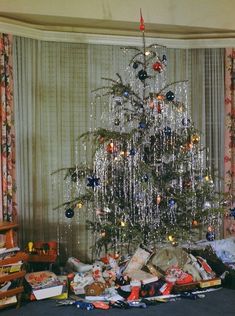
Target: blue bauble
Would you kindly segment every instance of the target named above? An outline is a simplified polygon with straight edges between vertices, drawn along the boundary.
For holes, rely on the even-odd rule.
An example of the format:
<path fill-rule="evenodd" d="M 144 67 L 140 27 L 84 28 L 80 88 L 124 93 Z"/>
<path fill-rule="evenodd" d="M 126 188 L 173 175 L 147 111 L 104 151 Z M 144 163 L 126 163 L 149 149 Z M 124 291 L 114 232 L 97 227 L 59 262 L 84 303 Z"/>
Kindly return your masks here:
<path fill-rule="evenodd" d="M 146 71 L 142 69 L 142 71 L 141 69 L 138 73 L 138 78 L 142 81 L 144 81 L 148 76 Z"/>
<path fill-rule="evenodd" d="M 171 136 L 171 128 L 167 126 L 167 127 L 164 128 L 164 134 L 167 136 Z"/>
<path fill-rule="evenodd" d="M 133 148 L 131 149 L 130 150 L 130 154 L 129 152 L 130 156 L 135 156 L 136 152 L 137 151 Z"/>
<path fill-rule="evenodd" d="M 206 239 L 209 241 L 214 241 L 215 239 L 215 233 L 212 231 L 208 231 L 206 234 Z"/>
<path fill-rule="evenodd" d="M 143 179 L 146 183 L 147 181 L 148 183 L 149 177 L 146 173 L 143 177 Z"/>
<path fill-rule="evenodd" d="M 133 68 L 136 69 L 138 68 L 139 64 L 136 62 L 133 63 Z"/>
<path fill-rule="evenodd" d="M 183 117 L 182 122 L 183 126 L 189 126 L 191 122 L 190 123 L 190 119 L 184 118 Z"/>
<path fill-rule="evenodd" d="M 127 98 L 129 97 L 129 92 L 128 91 L 124 91 L 123 96 Z"/>
<path fill-rule="evenodd" d="M 173 101 L 175 97 L 174 93 L 172 91 L 168 91 L 166 94 L 166 99 L 169 101 Z"/>
<path fill-rule="evenodd" d="M 235 220 L 235 208 L 231 209 L 230 210 L 230 215 L 232 218 L 233 216 Z"/>
<path fill-rule="evenodd" d="M 175 201 L 172 197 L 171 199 L 169 199 L 168 203 L 170 207 L 173 207 L 175 205 Z"/>
<path fill-rule="evenodd" d="M 88 183 L 87 184 L 88 187 L 90 187 L 94 188 L 100 185 L 100 178 L 98 178 L 94 176 L 91 176 L 87 178 Z"/>
<path fill-rule="evenodd" d="M 146 128 L 146 123 L 144 122 L 140 122 L 139 124 L 139 128 L 143 129 Z"/>
<path fill-rule="evenodd" d="M 74 210 L 72 208 L 68 208 L 67 210 L 66 208 L 65 215 L 67 218 L 72 218 L 74 215 Z"/>

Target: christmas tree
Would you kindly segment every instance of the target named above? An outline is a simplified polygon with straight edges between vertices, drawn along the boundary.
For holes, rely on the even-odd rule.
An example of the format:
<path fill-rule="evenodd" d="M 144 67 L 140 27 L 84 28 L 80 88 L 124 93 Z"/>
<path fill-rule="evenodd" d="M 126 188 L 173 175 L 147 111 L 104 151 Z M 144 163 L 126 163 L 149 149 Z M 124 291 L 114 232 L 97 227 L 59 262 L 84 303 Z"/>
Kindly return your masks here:
<path fill-rule="evenodd" d="M 103 78 L 105 85 L 93 91 L 95 102 L 103 98 L 108 100 L 108 107 L 102 127 L 81 135 L 80 139 L 85 143 L 92 139 L 95 146 L 93 165 L 77 165 L 68 169 L 66 178 L 78 187 L 73 198 L 63 204 L 66 217 L 72 218 L 76 210 L 87 204 L 92 212 L 92 219 L 88 221 L 88 227 L 96 236 L 95 248 L 99 251 L 104 247 L 105 251 L 128 250 L 140 243 L 151 245 L 167 241 L 175 244 L 191 239 L 193 229 L 203 223 L 208 229 L 206 236 L 208 240 L 213 240 L 215 236 L 214 230 L 220 218 L 220 213 L 223 209 L 220 202 L 220 193 L 216 192 L 206 151 L 201 144 L 199 131 L 195 128 L 191 118 L 187 95 L 187 81 L 167 82 L 167 57 L 165 53 L 159 54 L 159 50 L 164 52 L 164 48 L 156 44 L 146 47 L 145 40 L 145 25 L 141 14 L 140 25 L 143 44 L 141 48 L 127 47 L 123 49 L 133 53 L 124 76 L 117 73 L 114 78 Z"/>

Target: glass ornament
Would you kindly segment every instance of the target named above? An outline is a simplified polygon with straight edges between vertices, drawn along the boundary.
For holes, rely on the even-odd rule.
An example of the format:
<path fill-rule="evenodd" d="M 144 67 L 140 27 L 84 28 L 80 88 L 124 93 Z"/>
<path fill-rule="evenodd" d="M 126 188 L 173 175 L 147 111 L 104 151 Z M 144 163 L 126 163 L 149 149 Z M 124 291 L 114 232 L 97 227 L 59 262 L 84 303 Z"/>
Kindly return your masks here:
<path fill-rule="evenodd" d="M 167 136 L 171 136 L 171 128 L 168 126 L 167 125 L 164 129 L 164 134 Z"/>
<path fill-rule="evenodd" d="M 76 182 L 77 182 L 78 178 L 78 176 L 76 172 L 74 172 L 71 176 L 71 181 Z"/>
<path fill-rule="evenodd" d="M 150 100 L 148 104 L 150 109 L 154 109 L 155 105 L 153 100 Z"/>
<path fill-rule="evenodd" d="M 101 144 L 103 144 L 105 140 L 105 139 L 103 136 L 99 136 L 98 138 L 98 142 Z"/>
<path fill-rule="evenodd" d="M 121 157 L 126 158 L 128 156 L 128 152 L 126 151 L 121 151 L 120 154 Z"/>
<path fill-rule="evenodd" d="M 139 124 L 139 128 L 143 129 L 146 128 L 146 123 L 144 122 L 140 122 Z"/>
<path fill-rule="evenodd" d="M 142 71 L 141 69 L 138 73 L 138 78 L 142 81 L 143 81 L 148 78 L 148 76 L 146 71 L 142 69 Z"/>
<path fill-rule="evenodd" d="M 173 235 L 169 235 L 168 238 L 169 241 L 172 242 L 173 242 L 175 238 L 174 237 Z"/>
<path fill-rule="evenodd" d="M 114 121 L 114 125 L 118 126 L 120 123 L 120 121 L 117 117 Z"/>
<path fill-rule="evenodd" d="M 133 66 L 133 69 L 137 69 L 139 65 L 139 64 L 140 63 L 134 62 L 132 66 Z"/>
<path fill-rule="evenodd" d="M 117 147 L 113 144 L 115 143 L 111 142 L 106 146 L 106 151 L 111 154 L 118 152 L 117 151 Z"/>
<path fill-rule="evenodd" d="M 124 91 L 123 96 L 126 98 L 130 97 L 129 96 L 129 92 L 128 91 Z"/>
<path fill-rule="evenodd" d="M 162 104 L 159 102 L 158 101 L 157 108 L 157 113 L 160 114 L 162 113 Z"/>
<path fill-rule="evenodd" d="M 209 225 L 208 230 L 206 234 L 206 239 L 209 241 L 214 241 L 215 239 L 215 234 L 212 227 L 210 226 Z"/>
<path fill-rule="evenodd" d="M 163 71 L 162 64 L 159 62 L 157 62 L 153 64 L 152 67 L 154 71 L 161 73 Z"/>
<path fill-rule="evenodd" d="M 183 126 L 190 126 L 191 121 L 189 121 L 191 120 L 187 118 L 183 118 L 182 121 Z"/>
<path fill-rule="evenodd" d="M 146 173 L 143 177 L 144 182 L 148 182 L 149 178 L 149 177 Z"/>
<path fill-rule="evenodd" d="M 122 221 L 121 220 L 120 225 L 121 227 L 125 227 L 126 226 L 126 222 Z"/>
<path fill-rule="evenodd" d="M 230 211 L 229 215 L 235 219 L 235 208 L 231 208 L 233 209 L 230 209 Z"/>
<path fill-rule="evenodd" d="M 170 200 L 169 198 L 168 204 L 171 208 L 172 207 L 175 205 L 175 201 L 172 197 Z"/>
<path fill-rule="evenodd" d="M 98 178 L 95 176 L 91 176 L 87 178 L 88 183 L 87 184 L 88 187 L 92 187 L 92 188 L 96 187 L 100 185 L 100 178 Z"/>
<path fill-rule="evenodd" d="M 158 194 L 156 198 L 156 204 L 159 205 L 161 201 L 161 196 Z"/>
<path fill-rule="evenodd" d="M 166 99 L 169 101 L 173 101 L 175 97 L 175 95 L 172 91 L 168 91 L 166 94 Z"/>
<path fill-rule="evenodd" d="M 203 204 L 203 208 L 204 210 L 209 209 L 212 207 L 211 202 L 209 201 L 205 201 Z"/>
<path fill-rule="evenodd" d="M 100 234 L 100 236 L 104 238 L 105 236 L 106 238 L 106 232 L 105 231 L 101 231 Z"/>
<path fill-rule="evenodd" d="M 74 210 L 72 208 L 68 208 L 67 210 L 66 208 L 65 215 L 67 218 L 72 218 L 74 215 Z"/>
<path fill-rule="evenodd" d="M 193 144 L 198 144 L 200 140 L 200 135 L 196 134 L 194 134 L 191 136 L 191 140 Z"/>
<path fill-rule="evenodd" d="M 131 156 L 135 156 L 136 152 L 137 151 L 133 148 L 131 149 L 130 150 L 129 155 Z"/>
<path fill-rule="evenodd" d="M 81 207 L 82 209 L 83 205 L 81 202 L 76 204 L 76 208 L 80 209 Z"/>

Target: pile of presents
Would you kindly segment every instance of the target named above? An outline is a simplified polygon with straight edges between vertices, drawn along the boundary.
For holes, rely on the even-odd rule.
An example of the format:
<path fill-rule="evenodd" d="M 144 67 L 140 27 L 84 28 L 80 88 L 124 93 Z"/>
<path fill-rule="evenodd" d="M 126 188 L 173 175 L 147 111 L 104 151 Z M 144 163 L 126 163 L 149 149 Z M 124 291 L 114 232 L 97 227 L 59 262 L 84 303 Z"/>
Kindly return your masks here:
<path fill-rule="evenodd" d="M 168 295 L 172 293 L 191 291 L 202 288 L 221 285 L 221 279 L 216 277 L 215 273 L 208 264 L 207 261 L 200 256 L 195 256 L 186 252 L 182 249 L 173 247 L 163 248 L 154 253 L 143 246 L 139 246 L 132 257 L 128 258 L 109 255 L 96 262 L 92 265 L 87 265 L 80 262 L 74 258 L 69 258 L 66 268 L 76 272 L 70 284 L 71 291 L 78 295 L 84 295 L 89 299 L 95 299 L 101 296 L 117 294 L 128 301 L 137 300 L 141 298 L 153 297 L 161 295 Z"/>
<path fill-rule="evenodd" d="M 65 269 L 67 273 L 68 280 L 67 287 L 59 282 L 53 272 L 34 272 L 26 274 L 26 281 L 33 283 L 33 292 L 38 300 L 51 296 L 58 299 L 58 304 L 68 305 L 73 304 L 80 308 L 91 309 L 96 307 L 106 309 L 112 306 L 121 308 L 134 307 L 146 307 L 146 303 L 164 301 L 168 300 L 173 297 L 199 298 L 202 293 L 221 287 L 221 282 L 226 274 L 225 271 L 228 267 L 225 265 L 223 271 L 215 272 L 217 266 L 213 264 L 213 260 L 207 255 L 208 259 L 205 259 L 205 252 L 189 251 L 179 247 L 166 247 L 153 251 L 140 244 L 132 256 L 123 256 L 116 254 L 103 257 L 91 264 L 86 264 L 71 256 L 67 261 Z M 45 278 L 44 282 L 45 286 L 43 289 L 40 285 L 42 274 Z"/>

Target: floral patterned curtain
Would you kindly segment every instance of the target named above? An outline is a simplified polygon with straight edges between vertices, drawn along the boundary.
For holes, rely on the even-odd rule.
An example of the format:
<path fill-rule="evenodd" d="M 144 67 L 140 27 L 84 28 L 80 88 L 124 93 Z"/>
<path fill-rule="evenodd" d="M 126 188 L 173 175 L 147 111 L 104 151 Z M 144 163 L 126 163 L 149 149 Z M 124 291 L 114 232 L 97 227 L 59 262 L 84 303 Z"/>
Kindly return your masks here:
<path fill-rule="evenodd" d="M 12 41 L 13 39 L 11 35 L 3 34 L 0 33 L 0 142 L 1 146 L 0 163 L 0 220 L 11 221 L 16 219 L 15 182 L 15 136 L 13 116 L 13 83 L 12 60 Z"/>

